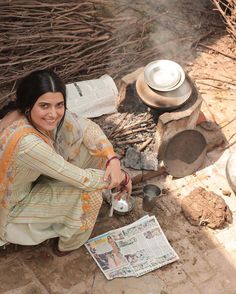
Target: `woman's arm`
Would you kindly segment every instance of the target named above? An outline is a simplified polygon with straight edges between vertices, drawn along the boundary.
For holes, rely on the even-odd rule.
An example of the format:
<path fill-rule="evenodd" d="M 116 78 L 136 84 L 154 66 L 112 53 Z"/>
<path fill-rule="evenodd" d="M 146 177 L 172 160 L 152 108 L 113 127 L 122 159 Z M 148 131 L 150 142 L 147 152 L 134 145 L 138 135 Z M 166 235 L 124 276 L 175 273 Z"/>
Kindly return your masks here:
<path fill-rule="evenodd" d="M 83 142 L 85 146 L 89 149 L 91 155 L 97 156 L 100 157 L 104 157 L 108 158 L 114 156 L 115 154 L 114 150 L 112 145 L 102 130 L 99 125 L 88 119 L 83 119 L 83 124 L 87 125 L 84 129 L 83 136 Z M 77 122 L 80 124 L 80 121 Z M 82 119 L 80 119 L 81 121 L 82 123 Z"/>
<path fill-rule="evenodd" d="M 111 182 L 110 187 L 111 188 L 117 187 L 121 182 L 125 178 L 121 170 L 120 162 L 114 151 L 112 144 L 110 142 L 99 126 L 90 120 L 86 120 L 87 124 L 83 137 L 83 143 L 89 150 L 92 155 L 100 157 L 105 157 L 109 163 L 106 167 L 105 176 L 104 174 L 104 179 Z M 114 158 L 111 160 L 109 159 Z"/>
<path fill-rule="evenodd" d="M 58 155 L 52 148 L 41 139 L 34 135 L 26 135 L 21 141 L 19 145 L 17 160 L 26 167 L 36 170 L 40 173 L 61 181 L 68 183 L 78 188 L 82 189 L 86 191 L 92 191 L 105 188 L 109 185 L 109 182 L 104 181 L 104 171 L 95 169 L 81 169 L 76 166 L 65 161 L 62 156 Z"/>

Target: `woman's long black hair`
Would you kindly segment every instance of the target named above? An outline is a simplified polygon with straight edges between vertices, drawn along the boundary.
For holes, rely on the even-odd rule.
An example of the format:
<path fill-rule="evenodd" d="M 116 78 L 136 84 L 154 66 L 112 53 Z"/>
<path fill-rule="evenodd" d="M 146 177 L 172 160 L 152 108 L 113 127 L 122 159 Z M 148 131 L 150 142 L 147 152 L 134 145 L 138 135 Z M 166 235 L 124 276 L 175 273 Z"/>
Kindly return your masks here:
<path fill-rule="evenodd" d="M 48 92 L 59 92 L 63 95 L 65 108 L 66 110 L 66 88 L 63 82 L 56 73 L 51 70 L 44 69 L 46 70 L 38 70 L 31 73 L 23 78 L 19 83 L 17 87 L 16 94 L 16 100 L 12 101 L 1 110 L 0 111 L 0 117 L 1 119 L 4 115 L 13 110 L 17 110 L 24 114 L 30 114 L 31 110 L 38 99 L 42 95 Z M 64 119 L 65 113 L 61 120 L 58 126 L 57 131 L 58 131 L 63 123 Z"/>

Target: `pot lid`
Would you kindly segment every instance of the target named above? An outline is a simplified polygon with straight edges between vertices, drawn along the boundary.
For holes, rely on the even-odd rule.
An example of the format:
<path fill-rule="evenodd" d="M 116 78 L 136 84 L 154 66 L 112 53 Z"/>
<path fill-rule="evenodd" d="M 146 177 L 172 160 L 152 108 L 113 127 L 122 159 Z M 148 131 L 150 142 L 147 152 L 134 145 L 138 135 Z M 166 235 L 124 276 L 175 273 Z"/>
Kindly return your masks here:
<path fill-rule="evenodd" d="M 198 170 L 204 161 L 207 149 L 207 143 L 205 138 L 199 131 L 190 129 L 191 130 L 185 130 L 176 134 L 169 140 L 165 149 L 164 154 L 163 161 L 165 166 L 168 173 L 174 177 L 178 178 L 186 176 L 191 174 Z"/>
<path fill-rule="evenodd" d="M 144 69 L 144 79 L 147 84 L 153 89 L 160 91 L 171 91 L 178 88 L 180 86 L 181 86 L 185 79 L 185 73 L 182 67 L 177 63 L 173 61 L 169 60 L 157 60 L 148 64 Z"/>
<path fill-rule="evenodd" d="M 142 71 L 138 77 L 136 83 L 136 89 L 139 96 L 142 101 L 147 105 L 154 108 L 161 108 L 178 107 L 185 103 L 191 95 L 192 93 L 192 85 L 189 77 L 187 76 L 181 86 L 180 85 L 177 89 L 170 91 L 158 91 L 151 89 L 145 81 L 144 78 L 144 72 Z"/>

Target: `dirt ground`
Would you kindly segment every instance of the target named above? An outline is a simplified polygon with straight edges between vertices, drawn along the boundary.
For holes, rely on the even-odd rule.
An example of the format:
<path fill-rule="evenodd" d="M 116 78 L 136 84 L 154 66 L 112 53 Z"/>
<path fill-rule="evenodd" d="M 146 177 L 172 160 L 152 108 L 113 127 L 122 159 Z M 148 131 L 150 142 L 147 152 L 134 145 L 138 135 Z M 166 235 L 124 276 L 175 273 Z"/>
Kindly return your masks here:
<path fill-rule="evenodd" d="M 183 215 L 180 208 L 181 199 L 189 193 L 194 187 L 203 186 L 223 197 L 229 205 L 233 213 L 233 219 L 236 211 L 235 196 L 228 185 L 225 176 L 225 160 L 229 152 L 234 151 L 233 147 L 224 151 L 221 146 L 212 151 L 207 155 L 206 164 L 199 173 L 177 180 L 166 174 L 148 181 L 158 185 L 167 191 L 161 198 L 152 212 L 156 217 L 169 241 L 180 257 L 178 261 L 139 278 L 116 279 L 108 283 L 84 247 L 64 258 L 55 257 L 48 242 L 35 247 L 12 247 L 1 252 L 0 277 L 1 275 L 0 293 L 33 293 L 76 293 L 81 294 L 128 293 L 179 294 L 197 293 L 208 294 L 236 294 L 235 272 L 235 253 L 229 250 L 224 245 L 229 228 L 227 227 L 218 232 L 202 227 L 191 226 Z M 208 119 L 219 125 L 229 144 L 234 143 L 236 123 L 236 103 L 234 97 L 236 93 L 236 47 L 231 37 L 226 33 L 224 25 L 219 15 L 214 11 L 210 1 L 204 0 L 195 1 L 187 0 L 160 0 L 138 1 L 123 0 L 111 2 L 110 12 L 122 15 L 128 15 L 146 19 L 148 23 L 152 18 L 152 25 L 148 37 L 149 46 L 156 46 L 157 52 L 155 59 L 170 59 L 179 63 L 196 83 L 197 87 L 203 98 L 202 110 Z M 135 208 L 131 213 L 125 216 L 108 217 L 109 205 L 104 202 L 94 230 L 93 236 L 124 225 L 133 222 L 145 214 L 142 208 L 142 199 L 137 197 Z M 119 118 L 120 114 L 113 114 L 97 120 L 107 134 L 114 125 L 114 121 Z M 225 190 L 230 191 L 228 196 L 223 195 Z M 223 157 L 224 161 L 217 165 L 219 159 Z M 134 71 L 136 67 L 131 67 L 130 72 Z M 231 229 L 236 231 L 232 224 Z M 131 174 L 137 173 L 130 170 Z"/>

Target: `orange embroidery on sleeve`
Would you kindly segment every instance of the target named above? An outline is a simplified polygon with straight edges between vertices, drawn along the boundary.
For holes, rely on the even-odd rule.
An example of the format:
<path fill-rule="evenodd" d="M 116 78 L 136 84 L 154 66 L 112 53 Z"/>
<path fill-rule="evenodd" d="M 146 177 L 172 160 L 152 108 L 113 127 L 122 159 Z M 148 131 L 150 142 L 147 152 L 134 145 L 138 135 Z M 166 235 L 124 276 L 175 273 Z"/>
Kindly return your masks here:
<path fill-rule="evenodd" d="M 89 178 L 88 177 L 84 177 L 83 182 L 85 183 L 89 181 Z"/>
<path fill-rule="evenodd" d="M 73 125 L 72 123 L 68 122 L 66 122 L 66 127 L 69 132 L 73 131 L 74 126 Z"/>
<path fill-rule="evenodd" d="M 87 225 L 83 225 L 81 226 L 80 227 L 80 231 L 85 231 L 89 228 L 88 227 Z"/>
<path fill-rule="evenodd" d="M 85 203 L 85 204 L 82 205 L 83 212 L 86 213 L 90 211 L 90 205 Z"/>
<path fill-rule="evenodd" d="M 82 198 L 84 201 L 89 201 L 90 199 L 90 195 L 88 194 L 84 194 L 83 193 Z"/>

